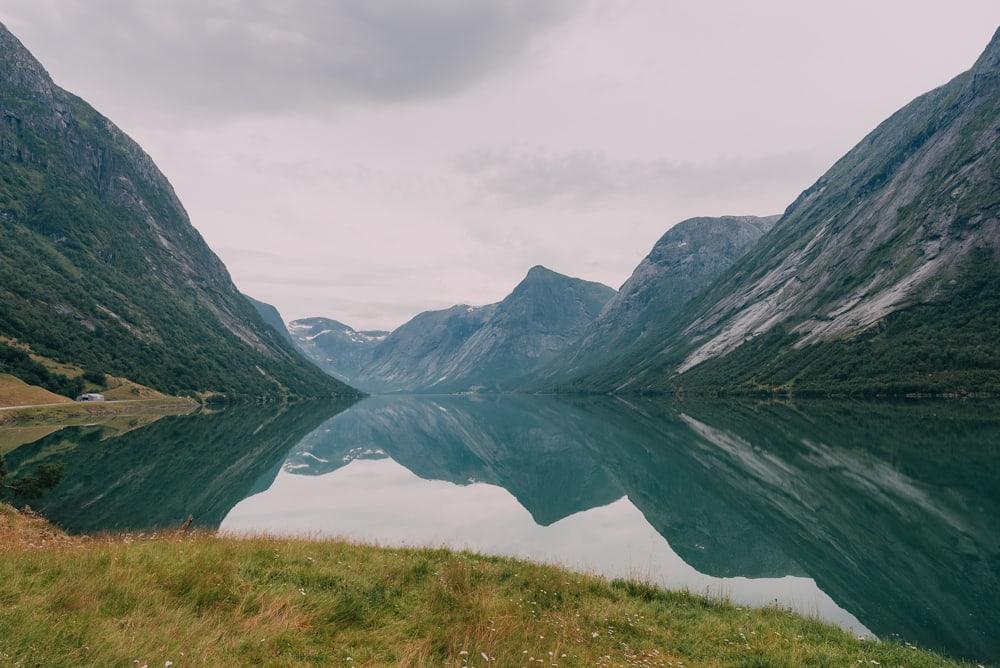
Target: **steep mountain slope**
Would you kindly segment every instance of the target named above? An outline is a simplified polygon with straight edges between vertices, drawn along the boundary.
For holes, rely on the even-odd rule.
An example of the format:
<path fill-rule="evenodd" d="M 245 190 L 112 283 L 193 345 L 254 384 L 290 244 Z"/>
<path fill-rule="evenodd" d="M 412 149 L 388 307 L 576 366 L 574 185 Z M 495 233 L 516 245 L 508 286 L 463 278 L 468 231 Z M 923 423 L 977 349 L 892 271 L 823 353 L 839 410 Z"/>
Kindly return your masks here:
<path fill-rule="evenodd" d="M 444 310 L 421 313 L 395 330 L 373 350 L 371 360 L 359 373 L 356 379 L 357 385 L 367 391 L 384 392 L 400 391 L 413 392 L 430 386 L 442 376 L 453 358 L 470 337 L 484 325 L 494 313 L 497 305 L 478 306 L 458 305 Z"/>
<path fill-rule="evenodd" d="M 226 269 L 194 229 L 168 181 L 138 145 L 86 103 L 56 86 L 42 67 L 7 29 L 0 25 L 0 305 L 0 335 L 31 346 L 36 353 L 133 380 L 168 393 L 213 392 L 247 396 L 298 395 L 317 396 L 353 392 L 305 362 L 294 348 L 264 322 L 233 284 Z"/>
<path fill-rule="evenodd" d="M 279 311 L 272 305 L 255 299 L 247 295 L 244 295 L 264 322 L 273 329 L 286 341 L 294 345 L 294 340 L 289 332 Z"/>
<path fill-rule="evenodd" d="M 377 348 L 372 364 L 361 372 L 358 383 L 362 386 L 380 382 L 394 390 L 429 392 L 500 391 L 512 389 L 513 382 L 554 357 L 579 338 L 616 292 L 607 286 L 562 275 L 536 265 L 504 300 L 495 305 L 481 308 L 455 307 L 446 311 L 421 315 L 392 334 Z M 405 349 L 395 345 L 405 336 L 410 343 Z"/>
<path fill-rule="evenodd" d="M 653 336 L 688 302 L 748 251 L 777 221 L 780 216 L 761 217 L 749 216 L 694 217 L 676 224 L 666 232 L 602 311 L 583 337 L 557 358 L 540 373 L 535 383 L 551 382 L 614 359 L 620 352 L 648 335 Z"/>
<path fill-rule="evenodd" d="M 290 333 L 299 349 L 311 360 L 328 373 L 346 382 L 352 382 L 359 370 L 369 362 L 376 346 L 390 334 L 382 330 L 358 331 L 338 321 L 321 317 L 314 317 L 297 320 L 290 323 Z"/>
<path fill-rule="evenodd" d="M 877 127 L 790 206 L 769 235 L 651 341 L 637 343 L 617 365 L 586 374 L 569 386 L 578 389 L 629 390 L 718 388 L 740 390 L 888 393 L 920 391 L 1000 391 L 1000 140 L 1000 31 L 971 70 L 915 100 Z"/>

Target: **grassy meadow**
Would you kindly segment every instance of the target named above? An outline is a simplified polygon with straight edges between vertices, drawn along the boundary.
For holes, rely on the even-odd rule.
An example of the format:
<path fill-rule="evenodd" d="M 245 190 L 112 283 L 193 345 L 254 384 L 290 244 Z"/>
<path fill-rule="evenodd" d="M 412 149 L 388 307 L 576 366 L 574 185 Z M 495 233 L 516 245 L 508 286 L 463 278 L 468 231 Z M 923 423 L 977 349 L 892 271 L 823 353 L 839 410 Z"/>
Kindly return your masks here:
<path fill-rule="evenodd" d="M 68 536 L 39 518 L 0 505 L 0 665 L 181 667 L 238 665 L 445 666 L 955 666 L 943 658 L 906 645 L 858 639 L 841 630 L 779 609 L 749 609 L 684 593 L 667 592 L 640 583 L 604 580 L 544 565 L 437 549 L 390 549 L 331 541 L 285 540 L 181 533 L 93 537 Z"/>

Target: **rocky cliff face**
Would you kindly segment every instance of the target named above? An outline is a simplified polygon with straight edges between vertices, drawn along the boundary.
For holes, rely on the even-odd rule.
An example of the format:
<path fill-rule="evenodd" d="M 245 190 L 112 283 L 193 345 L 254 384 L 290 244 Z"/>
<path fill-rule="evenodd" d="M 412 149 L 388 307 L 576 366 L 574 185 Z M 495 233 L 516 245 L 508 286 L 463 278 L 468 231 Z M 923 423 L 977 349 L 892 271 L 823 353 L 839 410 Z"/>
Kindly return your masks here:
<path fill-rule="evenodd" d="M 489 321 L 467 341 L 455 356 L 438 386 L 455 392 L 471 389 L 510 390 L 534 369 L 555 357 L 580 338 L 605 306 L 616 294 L 609 286 L 567 277 L 537 265 L 533 268 L 508 297 L 498 304 L 496 311 Z"/>
<path fill-rule="evenodd" d="M 446 374 L 453 358 L 471 336 L 485 324 L 496 310 L 496 304 L 483 306 L 458 305 L 444 310 L 421 313 L 394 331 L 373 351 L 371 361 L 359 372 L 359 384 L 368 391 L 385 392 L 412 392 L 431 387 Z"/>
<path fill-rule="evenodd" d="M 1000 177 L 995 169 L 1000 158 L 1000 96 L 996 54 L 1000 48 L 998 37 L 973 69 L 944 86 L 917 99 L 885 121 L 790 206 L 772 244 L 753 255 L 754 270 L 732 287 L 736 288 L 688 327 L 687 332 L 708 338 L 677 369 L 681 372 L 708 358 L 729 352 L 747 336 L 757 335 L 784 320 L 803 336 L 800 345 L 865 330 L 906 305 L 937 296 L 941 280 L 955 278 L 956 269 L 976 248 L 986 246 L 995 253 L 999 247 Z"/>
<path fill-rule="evenodd" d="M 359 331 L 335 320 L 319 317 L 296 320 L 290 323 L 291 334 L 300 350 L 311 360 L 329 374 L 348 383 L 353 382 L 360 370 L 369 363 L 375 348 L 391 333 L 386 331 Z"/>
<path fill-rule="evenodd" d="M 0 295 L 0 335 L 27 343 L 39 353 L 131 379 L 167 392 L 209 391 L 258 396 L 289 394 L 313 396 L 352 392 L 304 362 L 289 343 L 267 326 L 233 284 L 226 268 L 195 230 L 168 181 L 142 149 L 111 122 L 80 99 L 56 86 L 42 67 L 6 28 L 0 25 Z"/>
<path fill-rule="evenodd" d="M 607 304 L 583 336 L 539 376 L 548 379 L 566 378 L 589 367 L 609 363 L 625 349 L 648 336 L 653 337 L 693 298 L 741 257 L 775 224 L 780 216 L 761 217 L 749 216 L 694 217 L 676 224 L 663 235 L 618 292 Z"/>
<path fill-rule="evenodd" d="M 537 265 L 532 269 L 508 297 L 496 304 L 484 307 L 457 306 L 447 310 L 422 314 L 394 332 L 375 350 L 372 363 L 359 374 L 360 386 L 395 391 L 439 392 L 492 391 L 509 390 L 529 372 L 551 359 L 579 338 L 616 291 L 606 286 L 565 276 Z"/>
<path fill-rule="evenodd" d="M 686 308 L 684 314 L 650 341 L 637 343 L 617 370 L 603 369 L 580 384 L 622 391 L 678 387 L 687 384 L 823 388 L 833 385 L 877 391 L 905 391 L 926 386 L 943 390 L 1000 387 L 1000 351 L 995 342 L 1000 276 L 1000 172 L 1000 32 L 973 68 L 945 85 L 914 100 L 875 129 L 791 205 L 769 235 Z M 940 356 L 942 348 L 950 351 L 950 359 Z"/>

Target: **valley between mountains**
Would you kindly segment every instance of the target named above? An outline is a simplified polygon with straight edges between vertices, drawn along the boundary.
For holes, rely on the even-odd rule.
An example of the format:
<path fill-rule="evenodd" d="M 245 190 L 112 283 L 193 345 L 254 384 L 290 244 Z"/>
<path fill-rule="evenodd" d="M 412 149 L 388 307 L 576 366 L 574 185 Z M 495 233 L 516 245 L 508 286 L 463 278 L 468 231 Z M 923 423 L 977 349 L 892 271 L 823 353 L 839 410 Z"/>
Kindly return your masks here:
<path fill-rule="evenodd" d="M 665 225 L 666 232 L 619 290 L 536 265 L 502 301 L 420 313 L 393 331 L 359 331 L 325 313 L 285 324 L 277 309 L 239 293 L 225 267 L 196 231 L 167 179 L 139 146 L 87 103 L 55 85 L 43 67 L 4 26 L 0 29 L 0 374 L 63 397 L 104 387 L 109 377 L 124 379 L 145 391 L 211 400 L 358 396 L 362 393 L 652 393 L 836 395 L 998 394 L 1000 385 L 1000 31 L 969 70 L 909 103 L 877 127 L 778 215 L 700 217 Z"/>

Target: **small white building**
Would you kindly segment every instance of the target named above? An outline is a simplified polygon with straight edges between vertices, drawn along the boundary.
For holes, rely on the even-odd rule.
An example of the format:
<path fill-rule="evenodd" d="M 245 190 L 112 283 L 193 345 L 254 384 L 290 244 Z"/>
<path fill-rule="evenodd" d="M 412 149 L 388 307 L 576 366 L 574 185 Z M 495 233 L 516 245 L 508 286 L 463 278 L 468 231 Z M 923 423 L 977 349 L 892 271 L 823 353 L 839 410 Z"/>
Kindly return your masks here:
<path fill-rule="evenodd" d="M 81 395 L 76 398 L 76 402 L 100 402 L 105 401 L 104 395 L 97 393 L 86 393 Z"/>

